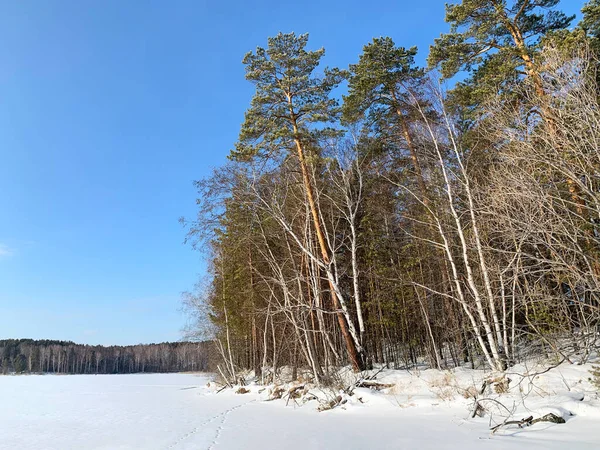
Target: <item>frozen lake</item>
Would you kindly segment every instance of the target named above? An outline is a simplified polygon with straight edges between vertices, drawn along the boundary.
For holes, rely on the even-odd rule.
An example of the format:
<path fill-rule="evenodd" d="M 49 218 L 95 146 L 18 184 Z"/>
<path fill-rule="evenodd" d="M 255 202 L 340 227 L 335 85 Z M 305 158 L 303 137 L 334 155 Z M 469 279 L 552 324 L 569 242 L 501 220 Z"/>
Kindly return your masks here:
<path fill-rule="evenodd" d="M 315 405 L 308 404 L 300 408 L 286 407 L 282 401 L 264 402 L 256 394 L 238 395 L 228 392 L 216 394 L 205 387 L 208 378 L 191 374 L 141 375 L 0 376 L 0 449 L 12 450 L 125 449 L 286 449 L 410 449 L 419 448 L 504 449 L 508 448 L 549 449 L 600 449 L 600 435 L 593 421 L 569 421 L 569 426 L 544 426 L 506 436 L 490 436 L 486 421 L 464 421 L 468 414 L 463 405 L 445 405 L 401 408 L 387 400 L 356 408 L 342 409 L 321 413 L 316 412 Z"/>

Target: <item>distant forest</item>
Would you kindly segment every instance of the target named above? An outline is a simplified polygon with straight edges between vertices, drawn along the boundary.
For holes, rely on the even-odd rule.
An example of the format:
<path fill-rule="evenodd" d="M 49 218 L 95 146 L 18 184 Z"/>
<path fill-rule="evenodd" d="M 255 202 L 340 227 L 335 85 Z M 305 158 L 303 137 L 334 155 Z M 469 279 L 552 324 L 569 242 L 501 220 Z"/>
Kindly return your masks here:
<path fill-rule="evenodd" d="M 143 344 L 128 346 L 95 346 L 76 344 L 69 341 L 18 339 L 0 340 L 0 374 L 19 373 L 96 374 L 117 374 L 198 371 L 206 371 L 209 367 L 209 356 L 211 352 L 212 344 L 207 342 L 169 342 L 157 344 Z"/>

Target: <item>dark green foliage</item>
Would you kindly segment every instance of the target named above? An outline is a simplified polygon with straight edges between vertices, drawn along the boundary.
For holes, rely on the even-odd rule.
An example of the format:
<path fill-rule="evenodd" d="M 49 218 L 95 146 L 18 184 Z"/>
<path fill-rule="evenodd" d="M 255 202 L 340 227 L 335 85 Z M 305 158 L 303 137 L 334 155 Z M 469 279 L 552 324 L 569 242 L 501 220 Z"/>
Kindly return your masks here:
<path fill-rule="evenodd" d="M 268 156 L 285 149 L 291 148 L 296 137 L 303 141 L 311 142 L 338 132 L 323 125 L 335 121 L 339 114 L 339 108 L 336 100 L 330 97 L 330 92 L 344 79 L 344 73 L 337 69 L 325 68 L 323 77 L 316 76 L 315 71 L 325 50 L 307 51 L 308 34 L 280 33 L 276 36 L 268 39 L 268 48 L 258 47 L 255 52 L 249 52 L 243 59 L 246 69 L 246 78 L 255 85 L 256 91 L 245 117 L 235 149 L 231 153 L 230 158 L 241 160 L 256 156 Z M 316 129 L 310 125 L 320 125 Z"/>
<path fill-rule="evenodd" d="M 430 67 L 439 67 L 444 78 L 451 78 L 461 71 L 466 71 L 471 74 L 470 78 L 458 84 L 455 90 L 454 102 L 463 106 L 472 108 L 499 93 L 509 90 L 512 83 L 523 76 L 536 74 L 535 61 L 541 38 L 548 33 L 566 28 L 575 16 L 568 16 L 555 9 L 560 0 L 463 0 L 462 3 L 446 5 L 446 20 L 450 25 L 450 32 L 441 35 L 431 47 L 428 62 Z"/>
<path fill-rule="evenodd" d="M 532 54 L 541 36 L 551 31 L 566 28 L 574 18 L 555 10 L 559 0 L 475 0 L 464 0 L 459 4 L 446 4 L 446 20 L 451 26 L 450 32 L 439 36 L 431 48 L 428 60 L 431 67 L 439 65 L 444 77 L 449 78 L 461 70 L 471 70 L 482 64 L 489 64 L 489 60 L 496 60 L 496 66 L 515 69 L 523 64 L 522 51 Z M 524 49 L 518 48 L 520 39 L 525 45 Z"/>
<path fill-rule="evenodd" d="M 600 40 L 600 0 L 591 0 L 582 8 L 583 18 L 579 25 L 585 31 L 587 35 Z"/>
<path fill-rule="evenodd" d="M 368 122 L 374 124 L 399 113 L 407 114 L 413 111 L 414 100 L 409 90 L 418 88 L 418 82 L 422 79 L 424 71 L 414 66 L 414 58 L 417 52 L 416 46 L 406 49 L 402 47 L 396 47 L 392 39 L 388 37 L 376 38 L 363 48 L 363 52 L 357 64 L 350 65 L 349 94 L 344 96 L 343 117 L 346 122 L 353 122 L 362 118 L 363 114 L 369 113 Z"/>
<path fill-rule="evenodd" d="M 589 46 L 596 56 L 597 59 L 600 54 L 600 0 L 591 0 L 582 7 L 583 18 L 574 32 L 570 33 L 566 40 L 573 41 L 575 36 L 577 40 L 574 45 L 582 45 L 584 40 L 579 34 L 583 34 L 587 40 Z M 598 73 L 596 77 L 600 78 L 600 73 Z M 598 65 L 596 63 L 596 71 Z"/>
<path fill-rule="evenodd" d="M 349 91 L 348 95 L 344 96 L 343 115 L 344 120 L 349 123 L 365 119 L 367 131 L 373 131 L 379 144 L 389 151 L 400 153 L 408 150 L 412 172 L 417 181 L 422 198 L 426 197 L 427 190 L 423 173 L 423 160 L 414 141 L 412 125 L 421 120 L 423 115 L 431 117 L 431 109 L 425 93 L 430 80 L 426 77 L 423 69 L 415 66 L 414 59 L 417 52 L 416 46 L 409 49 L 396 46 L 390 37 L 376 38 L 364 47 L 358 63 L 350 66 Z M 404 161 L 403 166 L 409 165 Z"/>

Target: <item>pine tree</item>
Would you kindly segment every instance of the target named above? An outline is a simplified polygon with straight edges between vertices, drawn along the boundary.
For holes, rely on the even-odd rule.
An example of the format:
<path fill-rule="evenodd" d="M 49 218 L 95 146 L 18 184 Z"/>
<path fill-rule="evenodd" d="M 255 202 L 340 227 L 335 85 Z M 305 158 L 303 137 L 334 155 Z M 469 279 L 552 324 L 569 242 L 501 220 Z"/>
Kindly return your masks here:
<path fill-rule="evenodd" d="M 579 26 L 586 31 L 588 35 L 596 39 L 600 39 L 600 0 L 591 0 L 582 7 L 583 18 Z"/>
<path fill-rule="evenodd" d="M 308 144 L 320 138 L 337 133 L 334 129 L 322 125 L 335 122 L 339 115 L 339 108 L 336 100 L 330 97 L 330 93 L 344 79 L 344 73 L 337 69 L 324 69 L 324 77 L 318 77 L 314 74 L 324 53 L 324 49 L 313 51 L 305 51 L 308 40 L 308 34 L 297 35 L 280 33 L 275 37 L 268 38 L 268 49 L 258 47 L 255 52 L 248 52 L 242 61 L 246 68 L 246 78 L 255 85 L 256 91 L 245 117 L 235 149 L 231 153 L 230 158 L 236 160 L 257 156 L 266 156 L 290 148 L 295 148 L 299 145 L 304 153 Z M 312 124 L 320 125 L 317 129 Z"/>
<path fill-rule="evenodd" d="M 507 82 L 518 80 L 521 76 L 527 76 L 532 78 L 538 94 L 544 94 L 539 69 L 536 65 L 535 58 L 539 48 L 540 39 L 549 32 L 566 28 L 574 18 L 554 9 L 560 0 L 464 0 L 459 4 L 446 5 L 446 20 L 451 26 L 450 32 L 440 36 L 431 47 L 428 62 L 431 67 L 439 67 L 444 78 L 451 78 L 463 69 L 471 73 L 471 77 L 464 82 L 458 83 L 454 93 L 456 101 L 462 105 L 472 107 L 503 90 Z"/>
<path fill-rule="evenodd" d="M 411 136 L 410 125 L 419 115 L 414 106 L 419 87 L 423 81 L 424 70 L 414 66 L 414 58 L 417 52 L 417 48 L 396 47 L 392 39 L 388 37 L 374 38 L 373 41 L 364 47 L 358 63 L 350 66 L 349 94 L 344 97 L 343 114 L 344 121 L 354 121 L 366 114 L 368 123 L 374 125 L 380 134 L 392 133 L 395 137 L 401 135 L 410 154 L 422 199 L 427 202 L 427 193 L 423 174 L 416 147 Z"/>
<path fill-rule="evenodd" d="M 595 53 L 597 59 L 600 54 L 600 0 L 591 0 L 585 4 L 582 10 L 583 17 L 581 21 L 578 25 L 578 28 L 588 37 L 591 50 Z M 596 76 L 600 79 L 600 73 Z"/>
<path fill-rule="evenodd" d="M 311 160 L 310 149 L 322 138 L 338 134 L 337 130 L 326 126 L 338 118 L 340 112 L 337 101 L 330 97 L 331 91 L 344 79 L 344 73 L 337 69 L 325 69 L 322 77 L 315 76 L 315 72 L 325 50 L 307 51 L 308 34 L 280 33 L 276 36 L 269 38 L 267 48 L 258 48 L 244 57 L 243 62 L 246 66 L 246 78 L 255 85 L 256 91 L 245 117 L 236 147 L 229 156 L 233 159 L 241 160 L 257 157 L 266 157 L 283 151 L 295 153 L 302 174 L 303 184 L 321 254 L 322 262 L 328 266 L 331 259 L 314 194 L 314 182 L 311 178 L 310 164 Z M 349 358 L 356 370 L 364 369 L 364 358 L 349 332 L 346 320 L 341 312 L 338 298 L 333 283 L 329 280 L 333 304 L 338 312 L 338 323 L 346 344 Z"/>

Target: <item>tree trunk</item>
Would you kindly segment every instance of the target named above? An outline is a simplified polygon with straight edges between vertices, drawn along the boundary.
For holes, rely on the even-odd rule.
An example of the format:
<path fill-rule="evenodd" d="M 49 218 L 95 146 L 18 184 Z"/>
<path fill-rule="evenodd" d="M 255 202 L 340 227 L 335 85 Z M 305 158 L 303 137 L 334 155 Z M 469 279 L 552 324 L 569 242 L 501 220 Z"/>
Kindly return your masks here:
<path fill-rule="evenodd" d="M 305 190 L 317 237 L 323 261 L 326 265 L 330 265 L 330 259 L 316 205 L 307 165 L 304 154 L 303 148 L 298 136 L 298 128 L 294 122 L 294 128 L 295 142 Z M 341 309 L 334 285 L 330 277 L 328 277 L 330 292 L 333 304 L 337 311 L 337 317 L 340 329 L 344 339 L 349 358 L 355 371 L 363 371 L 365 366 L 362 356 L 358 351 L 348 329 L 348 325 Z"/>

